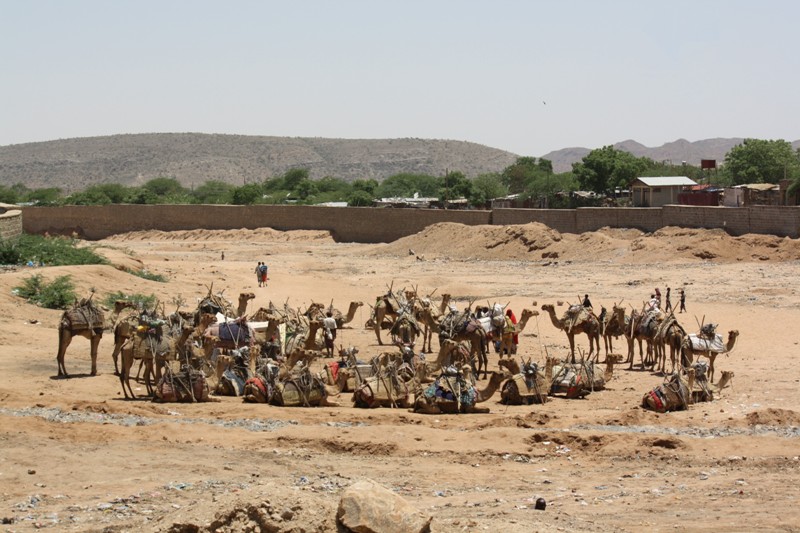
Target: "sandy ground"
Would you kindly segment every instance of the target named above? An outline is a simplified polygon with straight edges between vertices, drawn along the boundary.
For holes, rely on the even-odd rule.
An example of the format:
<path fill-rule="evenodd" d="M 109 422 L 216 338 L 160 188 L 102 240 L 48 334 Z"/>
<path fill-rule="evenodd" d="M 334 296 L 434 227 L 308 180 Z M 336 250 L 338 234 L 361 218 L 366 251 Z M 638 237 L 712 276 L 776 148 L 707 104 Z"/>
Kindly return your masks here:
<path fill-rule="evenodd" d="M 573 302 L 588 291 L 597 309 L 621 301 L 639 307 L 655 287 L 686 288 L 688 313 L 678 318 L 692 332 L 701 319 L 718 323 L 720 332 L 738 328 L 740 337 L 732 354 L 717 358 L 717 371 L 734 370 L 733 384 L 714 403 L 696 404 L 687 411 L 659 415 L 639 408 L 642 395 L 664 379 L 649 371 L 617 369 L 608 389 L 579 400 L 553 399 L 544 405 L 505 407 L 497 394 L 488 402 L 491 414 L 430 416 L 389 409 L 361 410 L 351 407 L 349 394 L 341 395 L 341 407 L 302 409 L 243 403 L 234 397 L 203 404 L 167 404 L 123 400 L 118 378 L 113 375 L 111 333 L 101 339 L 98 377 L 89 377 L 89 342 L 79 337 L 69 348 L 65 362 L 72 378 L 55 380 L 58 312 L 36 308 L 13 296 L 12 289 L 33 272 L 27 268 L 0 274 L 0 511 L 4 530 L 113 531 L 194 531 L 192 525 L 232 531 L 250 528 L 264 515 L 281 531 L 336 531 L 335 512 L 341 490 L 362 477 L 374 479 L 433 516 L 432 531 L 799 531 L 800 418 L 798 353 L 800 309 L 795 281 L 800 273 L 798 241 L 760 236 L 730 237 L 721 232 L 670 228 L 646 236 L 636 231 L 605 230 L 585 235 L 562 235 L 536 224 L 499 228 L 442 224 L 388 245 L 338 244 L 322 232 L 229 231 L 149 232 L 117 236 L 95 244 L 119 265 L 144 267 L 169 278 L 167 284 L 148 281 L 109 266 L 37 268 L 47 279 L 70 273 L 81 295 L 96 287 L 99 296 L 117 290 L 157 295 L 164 302 L 181 296 L 191 306 L 211 285 L 231 298 L 246 290 L 258 294 L 249 309 L 287 301 L 294 307 L 330 301 L 343 310 L 352 299 L 370 303 L 390 285 L 452 294 L 460 306 L 468 301 L 509 303 L 515 311 L 560 301 Z M 568 339 L 542 314 L 521 334 L 520 355 L 544 362 L 544 353 L 566 355 Z M 373 332 L 362 328 L 370 313 L 366 304 L 338 340 L 358 347 L 364 357 L 381 352 Z M 271 265 L 269 287 L 256 286 L 253 269 L 260 259 Z M 537 497 L 548 500 L 546 512 L 532 509 Z M 497 369 L 497 355 L 490 355 L 490 369 Z"/>

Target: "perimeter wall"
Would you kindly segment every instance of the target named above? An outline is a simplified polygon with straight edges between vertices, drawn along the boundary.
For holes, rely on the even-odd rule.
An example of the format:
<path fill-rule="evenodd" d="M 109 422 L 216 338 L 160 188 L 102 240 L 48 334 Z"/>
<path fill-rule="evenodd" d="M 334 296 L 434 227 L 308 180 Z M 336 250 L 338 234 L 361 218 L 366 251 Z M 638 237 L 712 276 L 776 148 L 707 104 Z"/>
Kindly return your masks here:
<path fill-rule="evenodd" d="M 670 205 L 658 208 L 581 208 L 573 210 L 522 209 L 469 210 L 344 208 L 308 206 L 281 206 L 267 205 L 245 206 L 195 205 L 112 205 L 103 206 L 23 207 L 22 223 L 24 231 L 30 233 L 75 234 L 90 240 L 101 239 L 114 234 L 140 230 L 232 229 L 270 227 L 279 230 L 329 230 L 336 241 L 369 243 L 390 242 L 404 236 L 414 234 L 435 223 L 452 222 L 468 225 L 494 224 L 503 225 L 539 222 L 565 233 L 580 233 L 605 227 L 634 228 L 650 233 L 666 226 L 697 228 L 721 228 L 733 235 L 752 233 L 768 234 L 796 238 L 800 237 L 800 206 L 759 206 L 738 208 Z"/>

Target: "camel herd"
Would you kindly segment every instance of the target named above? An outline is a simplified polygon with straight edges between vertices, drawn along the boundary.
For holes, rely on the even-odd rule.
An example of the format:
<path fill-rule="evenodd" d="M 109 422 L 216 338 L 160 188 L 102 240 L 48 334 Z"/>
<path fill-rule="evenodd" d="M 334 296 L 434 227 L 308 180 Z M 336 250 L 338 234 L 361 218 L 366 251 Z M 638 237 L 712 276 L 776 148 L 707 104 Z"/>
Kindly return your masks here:
<path fill-rule="evenodd" d="M 82 336 L 90 340 L 92 361 L 91 375 L 95 375 L 98 344 L 106 326 L 114 331 L 113 361 L 125 398 L 135 398 L 130 382 L 135 360 L 139 360 L 148 395 L 163 399 L 164 382 L 172 392 L 183 376 L 191 383 L 199 375 L 212 390 L 242 396 L 248 401 L 290 406 L 333 405 L 332 397 L 351 391 L 355 407 L 405 407 L 423 413 L 461 413 L 486 411 L 476 405 L 489 399 L 499 388 L 503 403 L 544 403 L 548 395 L 563 392 L 569 397 L 580 397 L 603 386 L 604 380 L 610 379 L 613 365 L 625 362 L 633 369 L 635 345 L 638 341 L 641 367 L 665 373 L 668 347 L 673 375 L 706 391 L 700 396 L 689 394 L 702 400 L 712 393 L 715 355 L 732 350 L 739 332 L 730 330 L 726 344 L 709 324 L 696 334 L 687 333 L 671 312 L 633 310 L 629 315 L 619 304 L 596 315 L 591 308 L 572 304 L 559 318 L 552 303 L 540 306 L 556 328 L 566 332 L 571 356 L 563 361 L 548 357 L 545 370 L 529 359 L 520 365 L 512 356 L 516 351 L 514 340 L 539 311 L 524 308 L 516 324 L 501 304 L 473 309 L 474 301 L 460 311 L 445 293 L 437 305 L 432 295 L 420 296 L 416 290 L 392 291 L 392 287 L 376 299 L 365 327 L 374 330 L 378 344 L 383 345 L 382 330 L 389 330 L 394 348 L 367 360 L 359 360 L 356 349 L 341 347 L 339 360 L 325 362 L 322 372 L 311 373 L 311 361 L 324 358 L 323 319 L 329 311 L 340 328 L 351 322 L 362 302 L 351 302 L 346 314 L 326 304 L 313 303 L 304 310 L 272 306 L 247 314 L 248 302 L 256 296 L 252 293 L 240 293 L 237 307 L 211 289 L 192 312 L 135 308 L 127 302 L 117 302 L 106 322 L 105 310 L 88 298 L 64 313 L 59 324 L 58 373 L 65 378 L 64 354 L 73 337 Z M 585 334 L 589 339 L 588 358 L 575 359 L 575 336 Z M 501 360 L 498 371 L 488 371 L 488 353 L 493 345 Z M 614 354 L 613 341 L 621 336 L 627 341 L 627 358 Z M 606 371 L 597 366 L 601 335 L 605 341 Z M 657 402 L 667 393 L 651 391 L 643 403 Z M 708 369 L 695 363 L 702 355 L 709 359 Z M 476 388 L 481 375 L 489 381 L 483 389 Z M 432 358 L 434 333 L 440 349 Z M 421 337 L 422 352 L 416 353 L 414 347 Z M 722 387 L 733 374 L 723 373 Z M 193 393 L 181 397 L 198 400 Z M 668 390 L 682 390 L 678 385 Z"/>

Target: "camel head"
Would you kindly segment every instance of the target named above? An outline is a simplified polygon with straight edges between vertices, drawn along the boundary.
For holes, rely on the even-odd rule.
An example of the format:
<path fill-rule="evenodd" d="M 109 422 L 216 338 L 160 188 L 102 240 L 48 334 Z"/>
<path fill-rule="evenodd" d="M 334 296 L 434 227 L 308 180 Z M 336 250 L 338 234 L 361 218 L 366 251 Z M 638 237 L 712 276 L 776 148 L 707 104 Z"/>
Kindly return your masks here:
<path fill-rule="evenodd" d="M 498 363 L 499 367 L 504 369 L 509 372 L 512 376 L 520 373 L 520 369 L 519 365 L 515 359 L 511 358 L 501 359 Z"/>
<path fill-rule="evenodd" d="M 531 310 L 526 308 L 522 310 L 521 314 L 521 318 L 520 320 L 528 319 L 534 316 L 538 316 L 539 314 L 538 310 Z"/>
<path fill-rule="evenodd" d="M 244 293 L 240 293 L 239 297 L 239 301 L 248 301 L 253 299 L 257 296 L 252 292 L 246 293 L 242 292 Z"/>

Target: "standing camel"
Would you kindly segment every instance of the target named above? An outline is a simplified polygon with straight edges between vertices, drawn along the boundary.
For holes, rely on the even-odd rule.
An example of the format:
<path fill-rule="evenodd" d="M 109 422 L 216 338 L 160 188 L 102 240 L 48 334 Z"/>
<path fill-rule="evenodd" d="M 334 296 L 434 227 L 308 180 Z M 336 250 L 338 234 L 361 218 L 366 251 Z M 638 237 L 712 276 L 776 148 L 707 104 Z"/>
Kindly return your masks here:
<path fill-rule="evenodd" d="M 600 330 L 600 326 L 599 321 L 596 316 L 587 309 L 581 306 L 573 306 L 565 312 L 563 318 L 559 320 L 556 315 L 553 304 L 544 304 L 541 309 L 549 314 L 552 324 L 557 328 L 566 332 L 569 342 L 572 361 L 575 364 L 575 345 L 574 338 L 576 334 L 585 333 L 589 339 L 590 348 L 588 356 L 591 356 L 594 352 L 595 346 L 599 354 L 600 348 L 599 342 Z"/>
<path fill-rule="evenodd" d="M 66 350 L 75 336 L 81 336 L 87 338 L 90 342 L 91 366 L 91 376 L 95 376 L 97 372 L 97 354 L 100 341 L 102 337 L 105 318 L 102 310 L 92 302 L 91 296 L 89 299 L 82 299 L 79 303 L 63 313 L 59 323 L 58 332 L 58 342 L 57 361 L 59 377 L 68 377 L 64 362 Z"/>
<path fill-rule="evenodd" d="M 500 354 L 499 356 L 501 360 L 505 352 L 511 359 L 514 335 L 519 335 L 525 328 L 529 319 L 534 316 L 538 316 L 538 310 L 523 309 L 520 319 L 517 324 L 512 324 L 510 328 L 504 328 L 501 339 Z M 507 325 L 511 322 L 507 320 Z"/>
<path fill-rule="evenodd" d="M 183 353 L 185 345 L 194 331 L 193 327 L 187 325 L 182 328 L 179 336 L 166 334 L 161 339 L 146 332 L 135 333 L 121 350 L 122 359 L 119 377 L 126 400 L 130 391 L 131 399 L 136 399 L 130 385 L 130 372 L 134 359 L 140 359 L 144 361 L 145 367 L 145 383 L 148 394 L 152 394 L 152 389 L 150 377 L 154 375 L 157 383 L 161 375 L 160 369 L 166 361 L 176 359 L 178 354 Z"/>
<path fill-rule="evenodd" d="M 714 339 L 709 339 L 699 335 L 691 334 L 687 335 L 681 347 L 684 355 L 685 359 L 691 362 L 702 356 L 709 358 L 709 373 L 710 381 L 713 382 L 714 374 L 714 363 L 716 356 L 720 353 L 729 353 L 733 349 L 739 334 L 738 330 L 732 330 L 728 332 L 727 344 L 722 345 L 722 335 L 715 334 Z"/>
<path fill-rule="evenodd" d="M 604 340 L 604 345 L 606 358 L 611 351 L 613 354 L 613 339 L 622 336 L 626 339 L 628 346 L 628 354 L 632 353 L 633 349 L 633 339 L 628 333 L 630 326 L 630 317 L 625 315 L 625 308 L 615 304 L 610 314 L 607 313 L 605 308 L 602 308 L 601 314 L 599 318 L 601 325 L 601 334 Z"/>

